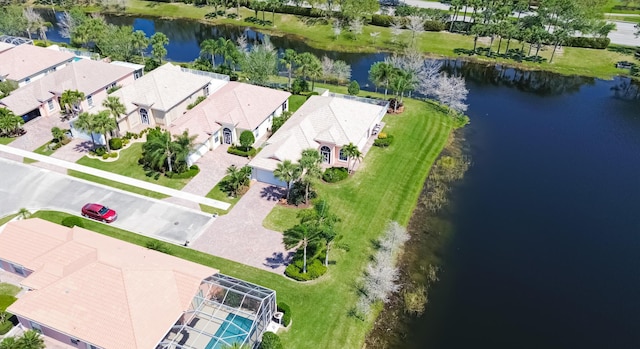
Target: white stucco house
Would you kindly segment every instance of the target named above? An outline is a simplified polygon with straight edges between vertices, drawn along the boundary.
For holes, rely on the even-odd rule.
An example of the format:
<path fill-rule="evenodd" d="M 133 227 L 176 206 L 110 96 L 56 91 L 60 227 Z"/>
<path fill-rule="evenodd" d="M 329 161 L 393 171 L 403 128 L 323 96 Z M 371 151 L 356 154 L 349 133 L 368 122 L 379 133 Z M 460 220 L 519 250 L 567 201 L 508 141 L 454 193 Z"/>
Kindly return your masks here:
<path fill-rule="evenodd" d="M 26 85 L 58 70 L 73 62 L 75 56 L 71 53 L 58 51 L 56 46 L 49 48 L 44 48 L 28 44 L 24 44 L 13 47 L 2 44 L 6 46 L 4 52 L 0 46 L 0 81 L 8 80 L 16 82 L 20 88 Z"/>
<path fill-rule="evenodd" d="M 186 130 L 191 134 L 197 135 L 196 141 L 199 145 L 196 150 L 190 157 L 190 162 L 194 162 L 208 151 L 214 149 L 221 144 L 238 144 L 240 135 L 244 131 L 252 131 L 257 143 L 266 136 L 272 125 L 273 118 L 280 115 L 288 109 L 289 92 L 238 82 L 229 82 L 179 119 L 172 124 L 170 130 L 175 134 L 181 133 Z"/>
<path fill-rule="evenodd" d="M 201 96 L 206 97 L 226 84 L 230 80 L 228 76 L 188 70 L 170 63 L 166 63 L 138 79 L 132 84 L 113 92 L 110 96 L 118 97 L 126 109 L 126 114 L 118 120 L 118 125 L 121 132 L 131 130 L 137 131 L 149 127 L 161 126 L 167 128 L 175 121 L 181 118 L 187 110 L 188 105 L 193 103 Z"/>
<path fill-rule="evenodd" d="M 248 165 L 252 168 L 252 178 L 262 182 L 282 186 L 287 185 L 274 177 L 273 172 L 278 164 L 285 160 L 298 161 L 303 150 L 311 148 L 319 151 L 323 158 L 323 167 L 347 167 L 347 158 L 342 151 L 342 147 L 351 143 L 355 144 L 362 152 L 377 123 L 379 125 L 387 110 L 388 102 L 374 99 L 358 98 L 342 95 L 328 93 L 320 96 L 311 96 L 275 134 L 267 140 L 267 144 Z"/>

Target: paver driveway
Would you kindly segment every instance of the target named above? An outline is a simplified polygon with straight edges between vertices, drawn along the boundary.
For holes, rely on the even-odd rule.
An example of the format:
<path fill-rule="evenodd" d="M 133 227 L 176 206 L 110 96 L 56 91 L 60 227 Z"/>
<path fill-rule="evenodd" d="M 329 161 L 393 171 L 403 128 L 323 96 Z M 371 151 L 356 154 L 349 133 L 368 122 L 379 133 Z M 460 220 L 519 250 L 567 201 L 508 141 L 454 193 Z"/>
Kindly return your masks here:
<path fill-rule="evenodd" d="M 16 212 L 23 207 L 31 210 L 49 209 L 78 214 L 82 206 L 88 202 L 98 202 L 113 208 L 118 212 L 119 219 L 111 225 L 133 232 L 180 244 L 188 240 L 193 242 L 211 221 L 210 215 L 158 200 L 153 199 L 88 182 L 31 166 L 0 158 L 0 172 L 3 176 L 0 186 L 0 217 Z"/>
<path fill-rule="evenodd" d="M 282 242 L 282 234 L 262 227 L 262 222 L 284 193 L 283 189 L 266 184 L 253 181 L 249 191 L 242 197 L 229 214 L 217 218 L 196 241 L 189 245 L 194 249 L 252 266 L 277 273 L 283 274 L 286 266 L 293 255 L 293 251 L 286 251 Z"/>

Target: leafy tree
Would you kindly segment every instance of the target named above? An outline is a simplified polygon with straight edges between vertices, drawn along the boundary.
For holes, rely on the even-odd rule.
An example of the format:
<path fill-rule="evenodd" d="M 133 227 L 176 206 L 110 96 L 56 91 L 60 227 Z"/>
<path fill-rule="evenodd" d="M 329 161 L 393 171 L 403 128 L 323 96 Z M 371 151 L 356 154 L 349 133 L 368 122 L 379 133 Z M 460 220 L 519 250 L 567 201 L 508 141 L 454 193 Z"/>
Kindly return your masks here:
<path fill-rule="evenodd" d="M 24 123 L 22 117 L 16 115 L 10 110 L 4 107 L 0 107 L 0 135 L 7 136 L 12 136 L 18 134 L 19 131 Z"/>
<path fill-rule="evenodd" d="M 94 130 L 95 130 L 94 115 L 90 114 L 86 112 L 82 112 L 78 117 L 73 123 L 73 127 L 83 132 L 89 133 L 92 141 L 93 147 L 95 147 L 95 142 L 93 134 Z"/>
<path fill-rule="evenodd" d="M 267 39 L 263 44 L 254 46 L 250 52 L 245 57 L 241 64 L 243 72 L 247 75 L 248 79 L 255 84 L 262 85 L 266 84 L 270 76 L 276 72 L 277 64 L 277 54 L 270 42 Z"/>
<path fill-rule="evenodd" d="M 224 185 L 229 194 L 235 197 L 239 195 L 242 189 L 248 186 L 250 182 L 251 168 L 247 166 L 240 168 L 234 165 L 232 165 L 226 169 L 226 176 Z"/>
<path fill-rule="evenodd" d="M 80 23 L 75 25 L 75 26 L 70 34 L 72 43 L 83 47 L 90 48 L 96 45 L 108 31 L 108 27 L 103 17 L 96 16 L 98 17 L 89 17 L 85 19 Z"/>
<path fill-rule="evenodd" d="M 295 164 L 290 160 L 285 160 L 282 162 L 277 164 L 274 173 L 275 178 L 279 179 L 287 184 L 287 192 L 286 199 L 288 203 L 289 201 L 290 193 L 293 183 L 299 179 L 302 173 L 302 169 L 299 165 Z"/>
<path fill-rule="evenodd" d="M 111 114 L 109 110 L 102 110 L 93 116 L 93 131 L 103 135 L 105 141 L 107 152 L 110 152 L 110 148 L 108 138 L 108 134 L 113 131 L 117 129 L 117 124 L 115 119 L 111 117 Z"/>
<path fill-rule="evenodd" d="M 2 13 L 0 17 L 0 32 L 7 35 L 18 36 L 22 35 L 27 32 L 28 28 L 28 23 L 26 19 L 23 14 L 23 10 L 21 6 L 15 5 L 8 6 L 3 6 Z"/>
<path fill-rule="evenodd" d="M 64 108 L 67 115 L 71 115 L 72 117 L 76 117 L 78 112 L 80 111 L 80 105 L 81 101 L 85 99 L 85 94 L 77 90 L 65 90 L 62 94 L 60 98 L 60 105 Z"/>
<path fill-rule="evenodd" d="M 239 138 L 240 145 L 246 150 L 250 149 L 255 141 L 255 138 L 253 132 L 246 130 L 241 133 L 241 134 Z"/>
<path fill-rule="evenodd" d="M 146 40 L 146 36 L 141 36 L 133 31 L 133 27 L 127 26 L 108 25 L 106 28 L 106 34 L 102 36 L 96 45 L 102 55 L 110 57 L 114 60 L 131 61 L 135 55 L 139 54 L 148 45 L 148 40 Z M 137 31 L 143 34 L 145 32 Z M 143 47 L 140 46 L 147 44 Z"/>
<path fill-rule="evenodd" d="M 283 232 L 283 242 L 286 248 L 289 249 L 296 246 L 301 246 L 303 249 L 303 273 L 306 273 L 307 259 L 307 247 L 311 244 L 315 244 L 323 239 L 320 231 L 314 229 L 306 224 L 299 224 Z"/>
<path fill-rule="evenodd" d="M 360 92 L 360 87 L 357 81 L 356 80 L 352 80 L 348 87 L 348 94 L 351 95 L 355 96 L 356 95 Z"/>
<path fill-rule="evenodd" d="M 379 2 L 376 0 L 343 0 L 341 3 L 341 10 L 343 16 L 348 19 L 369 17 L 380 9 Z"/>
<path fill-rule="evenodd" d="M 46 34 L 47 26 L 51 24 L 45 21 L 44 20 L 41 15 L 34 11 L 33 7 L 28 7 L 23 11 L 23 15 L 27 22 L 26 32 L 29 38 L 32 40 L 31 33 L 39 33 L 40 38 L 46 41 Z"/>
<path fill-rule="evenodd" d="M 282 58 L 280 59 L 280 63 L 286 67 L 288 75 L 288 88 L 291 89 L 292 70 L 293 71 L 294 70 L 298 55 L 296 51 L 292 49 L 286 49 L 283 54 Z"/>
<path fill-rule="evenodd" d="M 151 53 L 152 57 L 161 65 L 163 59 L 167 53 L 166 45 L 169 45 L 169 40 L 166 35 L 160 32 L 156 32 L 156 33 L 152 35 L 150 39 L 150 43 L 152 48 Z"/>
<path fill-rule="evenodd" d="M 0 98 L 3 98 L 9 95 L 10 93 L 18 88 L 18 84 L 14 81 L 9 80 L 5 80 L 5 81 L 0 82 Z"/>

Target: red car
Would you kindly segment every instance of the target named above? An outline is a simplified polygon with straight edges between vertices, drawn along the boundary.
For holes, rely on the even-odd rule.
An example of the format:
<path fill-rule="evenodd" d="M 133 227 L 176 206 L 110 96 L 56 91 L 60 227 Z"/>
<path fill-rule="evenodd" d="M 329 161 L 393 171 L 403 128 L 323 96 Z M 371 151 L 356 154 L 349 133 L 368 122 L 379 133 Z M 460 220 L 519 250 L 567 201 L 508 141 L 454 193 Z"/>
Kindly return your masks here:
<path fill-rule="evenodd" d="M 81 211 L 83 217 L 87 217 L 107 223 L 111 223 L 117 219 L 117 212 L 105 206 L 99 204 L 93 203 L 89 203 L 84 205 Z"/>

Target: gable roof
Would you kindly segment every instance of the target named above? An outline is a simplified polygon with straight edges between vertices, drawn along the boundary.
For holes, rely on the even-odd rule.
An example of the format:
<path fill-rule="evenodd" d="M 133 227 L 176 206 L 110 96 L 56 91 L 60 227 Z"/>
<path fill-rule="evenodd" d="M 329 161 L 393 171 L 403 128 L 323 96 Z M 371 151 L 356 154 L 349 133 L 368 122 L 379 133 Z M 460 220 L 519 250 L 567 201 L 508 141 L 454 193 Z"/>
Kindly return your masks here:
<path fill-rule="evenodd" d="M 64 62 L 72 62 L 74 55 L 70 53 L 26 44 L 22 44 L 3 52 L 0 46 L 0 75 L 10 80 L 20 81 L 28 77 L 58 65 Z"/>
<path fill-rule="evenodd" d="M 215 274 L 217 270 L 105 236 L 78 227 L 67 228 L 39 219 L 30 219 L 8 223 L 0 235 L 0 258 L 25 267 L 34 271 L 21 283 L 33 289 L 19 298 L 9 309 L 12 313 L 103 348 L 154 348 L 189 305 L 203 279 Z"/>
<path fill-rule="evenodd" d="M 196 92 L 202 89 L 210 83 L 214 85 L 213 89 L 218 88 L 227 82 L 221 80 L 217 80 L 206 76 L 193 74 L 188 72 L 183 72 L 180 67 L 167 63 L 137 79 L 133 84 L 123 87 L 110 95 L 118 96 L 127 109 L 127 114 L 137 109 L 139 105 L 150 107 L 157 110 L 168 111 Z"/>
<path fill-rule="evenodd" d="M 15 47 L 15 45 L 8 43 L 7 43 L 0 41 L 0 53 L 1 53 L 14 47 Z M 0 73 L 0 76 L 2 76 L 2 73 Z"/>
<path fill-rule="evenodd" d="M 66 90 L 78 90 L 86 95 L 89 95 L 121 79 L 134 72 L 133 68 L 120 66 L 107 63 L 100 61 L 95 61 L 87 59 L 82 59 L 78 61 L 68 65 L 61 69 L 22 87 L 14 91 L 8 96 L 0 100 L 0 103 L 6 106 L 10 109 L 17 115 L 22 115 L 37 108 L 44 102 L 50 99 L 55 95 L 60 95 Z"/>
<path fill-rule="evenodd" d="M 333 144 L 341 146 L 351 143 L 358 144 L 366 134 L 369 127 L 380 114 L 386 112 L 386 106 L 382 106 L 358 101 L 338 96 L 311 96 L 281 128 L 267 141 L 269 143 L 248 165 L 270 170 L 274 170 L 278 162 L 286 160 L 297 161 L 300 157 L 302 150 L 310 148 L 316 149 L 322 144 Z"/>
<path fill-rule="evenodd" d="M 172 124 L 172 132 L 180 133 L 188 129 L 190 133 L 198 134 L 198 142 L 207 139 L 202 134 L 211 134 L 220 129 L 220 124 L 230 124 L 238 128 L 246 130 L 253 130 L 260 125 L 290 97 L 289 92 L 238 82 L 229 82 Z"/>

